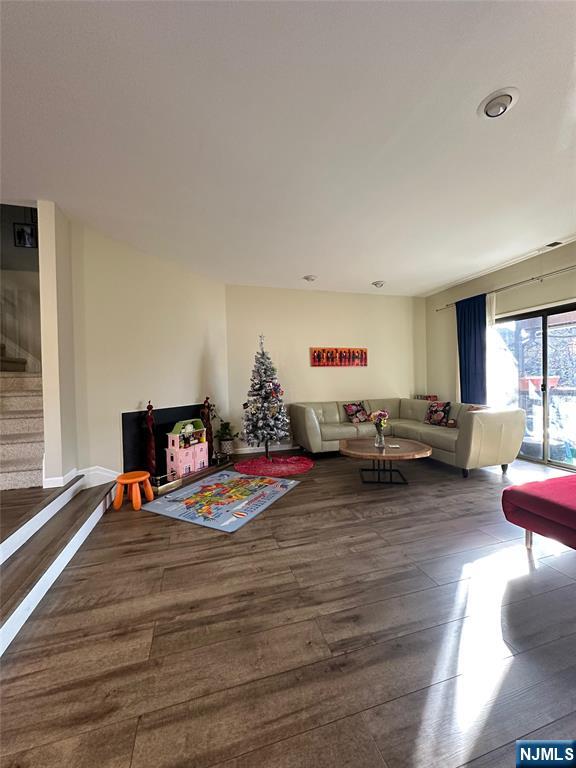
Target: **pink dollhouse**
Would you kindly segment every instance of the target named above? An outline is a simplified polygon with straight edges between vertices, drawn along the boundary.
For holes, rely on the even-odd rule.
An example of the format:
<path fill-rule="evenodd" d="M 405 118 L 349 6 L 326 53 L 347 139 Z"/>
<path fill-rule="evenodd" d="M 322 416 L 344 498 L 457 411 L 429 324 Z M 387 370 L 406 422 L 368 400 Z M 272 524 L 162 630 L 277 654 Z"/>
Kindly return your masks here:
<path fill-rule="evenodd" d="M 177 422 L 168 436 L 168 447 L 166 451 L 167 474 L 170 481 L 190 475 L 208 466 L 208 445 L 206 441 L 206 430 L 200 418 Z"/>

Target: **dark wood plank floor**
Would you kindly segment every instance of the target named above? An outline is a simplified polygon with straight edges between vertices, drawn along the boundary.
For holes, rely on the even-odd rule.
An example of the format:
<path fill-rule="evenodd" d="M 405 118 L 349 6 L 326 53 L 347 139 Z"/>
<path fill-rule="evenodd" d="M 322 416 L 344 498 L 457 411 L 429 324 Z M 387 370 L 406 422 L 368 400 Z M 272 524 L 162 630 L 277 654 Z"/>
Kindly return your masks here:
<path fill-rule="evenodd" d="M 61 488 L 43 488 L 37 487 L 22 489 L 0 490 L 0 541 L 4 541 L 45 507 L 64 493 L 80 480 L 82 476 L 78 476 Z"/>
<path fill-rule="evenodd" d="M 552 471 L 517 461 L 504 478 L 498 469 L 477 471 L 464 481 L 458 471 L 426 459 L 406 466 L 410 486 L 382 487 L 361 485 L 356 461 L 334 456 L 321 458 L 297 488 L 232 536 L 127 508 L 108 512 L 40 605 L 2 660 L 2 764 L 4 768 L 421 768 L 430 766 L 483 768 L 513 765 L 514 740 L 521 737 L 574 738 L 576 725 L 576 552 L 538 537 L 532 556 L 525 551 L 520 530 L 505 522 L 500 509 L 501 489 L 508 483 L 543 478 Z"/>
<path fill-rule="evenodd" d="M 0 490 L 0 541 L 4 541 L 9 536 L 60 493 L 59 490 L 34 487 L 35 488 Z"/>
<path fill-rule="evenodd" d="M 9 617 L 55 560 L 59 557 L 96 508 L 113 488 L 114 483 L 107 483 L 79 491 L 73 498 L 52 517 L 6 561 L 0 565 L 0 619 L 3 623 Z"/>

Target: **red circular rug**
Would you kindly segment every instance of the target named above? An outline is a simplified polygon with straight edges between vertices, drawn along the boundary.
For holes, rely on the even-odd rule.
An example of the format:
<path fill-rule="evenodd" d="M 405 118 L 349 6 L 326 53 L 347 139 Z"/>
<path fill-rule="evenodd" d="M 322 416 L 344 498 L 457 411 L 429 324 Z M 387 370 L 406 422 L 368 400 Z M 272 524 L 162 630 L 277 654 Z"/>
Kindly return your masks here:
<path fill-rule="evenodd" d="M 280 458 L 272 458 L 268 459 L 264 456 L 260 457 L 241 461 L 234 465 L 235 470 L 242 473 L 252 475 L 260 475 L 278 477 L 282 477 L 306 473 L 314 466 L 314 462 L 310 458 L 303 456 L 292 456 Z"/>

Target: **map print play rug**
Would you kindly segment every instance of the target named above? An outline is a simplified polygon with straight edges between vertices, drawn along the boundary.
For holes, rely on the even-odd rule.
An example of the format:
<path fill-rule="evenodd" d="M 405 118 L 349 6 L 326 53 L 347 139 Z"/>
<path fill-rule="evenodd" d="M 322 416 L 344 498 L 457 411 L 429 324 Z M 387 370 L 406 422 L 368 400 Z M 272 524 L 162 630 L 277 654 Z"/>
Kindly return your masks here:
<path fill-rule="evenodd" d="M 197 482 L 181 488 L 143 506 L 145 510 L 228 533 L 232 533 L 244 525 L 275 501 L 298 484 L 297 480 L 248 475 L 230 471 L 221 471 Z"/>

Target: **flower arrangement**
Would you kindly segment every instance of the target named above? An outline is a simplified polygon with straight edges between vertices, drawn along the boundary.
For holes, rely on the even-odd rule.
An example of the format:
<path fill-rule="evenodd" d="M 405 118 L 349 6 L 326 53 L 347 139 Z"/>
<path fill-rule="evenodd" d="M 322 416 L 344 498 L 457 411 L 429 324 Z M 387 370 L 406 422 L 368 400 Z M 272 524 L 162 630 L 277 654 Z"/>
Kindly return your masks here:
<path fill-rule="evenodd" d="M 369 418 L 375 425 L 378 431 L 387 426 L 387 421 L 390 415 L 386 409 L 382 409 L 377 411 L 371 412 Z"/>
<path fill-rule="evenodd" d="M 380 449 L 384 449 L 385 445 L 384 436 L 384 429 L 387 425 L 387 421 L 389 417 L 389 412 L 385 409 L 381 409 L 371 413 L 369 417 L 371 421 L 375 424 L 376 430 L 376 439 L 375 446 Z"/>

